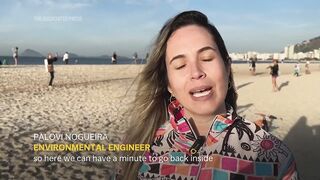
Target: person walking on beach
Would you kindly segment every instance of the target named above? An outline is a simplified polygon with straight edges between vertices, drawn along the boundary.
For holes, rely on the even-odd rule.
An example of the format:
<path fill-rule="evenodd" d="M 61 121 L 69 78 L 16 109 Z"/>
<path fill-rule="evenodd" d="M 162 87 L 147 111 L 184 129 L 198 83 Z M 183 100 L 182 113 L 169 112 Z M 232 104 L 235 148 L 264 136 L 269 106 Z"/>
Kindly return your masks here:
<path fill-rule="evenodd" d="M 133 60 L 134 64 L 137 64 L 138 56 L 137 52 L 136 51 L 133 55 Z"/>
<path fill-rule="evenodd" d="M 2 64 L 4 65 L 8 65 L 7 61 L 4 57 Z"/>
<path fill-rule="evenodd" d="M 18 47 L 14 47 L 16 48 L 13 48 L 13 58 L 15 62 L 15 65 L 18 65 Z"/>
<path fill-rule="evenodd" d="M 309 61 L 306 61 L 305 68 L 305 74 L 311 74 L 309 67 L 310 63 Z"/>
<path fill-rule="evenodd" d="M 256 57 L 252 58 L 251 59 L 251 74 L 254 75 L 255 75 L 256 67 Z"/>
<path fill-rule="evenodd" d="M 213 179 L 217 180 L 242 179 L 299 179 L 293 154 L 283 142 L 250 121 L 245 119 L 237 114 L 237 94 L 231 67 L 232 63 L 223 40 L 218 30 L 208 20 L 207 16 L 197 11 L 185 11 L 170 19 L 162 28 L 157 36 L 147 64 L 139 75 L 135 97 L 125 119 L 129 120 L 131 126 L 124 137 L 124 144 L 131 144 L 148 145 L 146 149 L 138 151 L 131 150 L 123 152 L 125 157 L 141 158 L 141 162 L 136 160 L 123 162 L 123 175 L 120 179 L 128 180 L 143 179 L 187 179 L 202 180 Z"/>
<path fill-rule="evenodd" d="M 68 64 L 69 60 L 69 56 L 68 52 L 64 52 L 66 53 L 63 55 L 63 61 L 66 63 L 64 64 Z"/>
<path fill-rule="evenodd" d="M 272 83 L 273 91 L 275 92 L 279 90 L 278 86 L 277 85 L 277 80 L 276 82 L 278 75 L 279 77 L 279 69 L 278 60 L 274 59 L 273 61 L 273 65 L 268 66 L 267 68 L 270 68 L 270 74 L 272 79 Z"/>
<path fill-rule="evenodd" d="M 300 76 L 300 65 L 298 62 L 296 65 L 295 63 L 294 70 L 294 76 L 296 76 L 296 77 Z"/>
<path fill-rule="evenodd" d="M 117 64 L 117 56 L 116 52 L 113 52 L 112 59 L 111 57 L 112 64 Z"/>
<path fill-rule="evenodd" d="M 54 69 L 53 62 L 56 62 L 57 60 L 57 55 L 58 57 L 57 53 L 54 57 L 51 53 L 48 53 L 47 58 L 44 60 L 47 72 L 49 72 L 50 76 L 49 85 L 48 83 L 49 87 L 52 87 L 52 85 L 54 77 Z"/>

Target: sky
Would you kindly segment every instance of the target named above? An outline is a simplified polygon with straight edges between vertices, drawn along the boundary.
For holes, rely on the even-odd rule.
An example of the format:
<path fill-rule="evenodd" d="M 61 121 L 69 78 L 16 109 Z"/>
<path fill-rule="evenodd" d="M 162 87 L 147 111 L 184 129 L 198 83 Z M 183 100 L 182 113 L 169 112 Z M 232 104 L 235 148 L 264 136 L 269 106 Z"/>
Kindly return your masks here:
<path fill-rule="evenodd" d="M 33 49 L 45 55 L 49 52 L 62 52 L 66 51 L 85 56 L 111 55 L 114 50 L 118 55 L 131 57 L 135 51 L 141 56 L 150 50 L 152 44 L 162 26 L 168 19 L 185 10 L 198 10 L 207 15 L 211 23 L 215 25 L 224 39 L 229 52 L 239 52 L 256 51 L 261 53 L 282 52 L 285 46 L 298 43 L 320 35 L 320 0 L 279 0 L 275 1 L 267 0 L 230 0 L 226 1 L 216 0 L 13 0 L 1 0 L 0 5 L 0 55 L 12 55 L 12 47 L 18 46 L 20 53 L 26 49 Z"/>

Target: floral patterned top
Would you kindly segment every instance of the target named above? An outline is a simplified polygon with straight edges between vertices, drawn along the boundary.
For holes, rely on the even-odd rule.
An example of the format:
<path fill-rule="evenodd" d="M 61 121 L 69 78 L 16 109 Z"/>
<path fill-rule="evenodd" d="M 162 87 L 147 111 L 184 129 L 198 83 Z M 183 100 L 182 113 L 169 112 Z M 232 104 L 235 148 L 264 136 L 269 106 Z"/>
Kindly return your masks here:
<path fill-rule="evenodd" d="M 189 121 L 184 116 L 184 110 L 176 100 L 169 104 L 168 109 L 170 120 L 164 123 L 157 131 L 153 142 L 149 151 L 144 154 L 146 158 L 139 170 L 138 179 L 166 179 L 189 180 L 229 180 L 233 179 L 238 180 L 248 180 L 299 179 L 298 174 L 293 156 L 288 147 L 275 137 L 262 129 L 253 123 L 244 119 L 236 114 L 231 107 L 228 107 L 227 114 L 223 115 L 217 115 L 214 119 L 209 131 L 207 137 L 198 137 L 192 128 Z"/>

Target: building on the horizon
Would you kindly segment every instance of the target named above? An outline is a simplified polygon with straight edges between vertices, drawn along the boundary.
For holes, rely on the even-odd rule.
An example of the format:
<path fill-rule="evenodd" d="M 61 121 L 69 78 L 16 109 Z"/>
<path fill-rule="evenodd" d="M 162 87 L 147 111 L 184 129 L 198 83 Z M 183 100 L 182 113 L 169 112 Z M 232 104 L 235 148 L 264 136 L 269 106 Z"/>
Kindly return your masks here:
<path fill-rule="evenodd" d="M 272 58 L 272 53 L 259 53 L 254 51 L 250 51 L 246 53 L 231 53 L 228 55 L 232 58 L 230 59 L 237 60 L 245 60 L 247 61 L 254 58 L 254 59 L 257 58 L 259 60 L 266 60 Z"/>
<path fill-rule="evenodd" d="M 295 45 L 289 45 L 284 48 L 284 52 L 282 53 L 261 53 L 253 51 L 249 51 L 245 53 L 230 53 L 229 56 L 234 60 L 249 60 L 252 58 L 256 58 L 259 60 L 268 60 L 275 59 L 282 60 L 286 59 L 291 60 L 297 60 L 312 59 L 316 59 L 320 60 L 320 47 L 319 49 L 315 49 L 311 51 L 307 52 L 300 52 L 294 53 Z"/>
<path fill-rule="evenodd" d="M 229 55 L 232 60 L 245 60 L 245 57 L 243 53 L 230 53 Z"/>
<path fill-rule="evenodd" d="M 314 49 L 314 58 L 320 59 L 320 48 L 318 49 Z"/>
<path fill-rule="evenodd" d="M 272 57 L 272 59 L 280 60 L 280 53 L 274 53 Z"/>
<path fill-rule="evenodd" d="M 289 48 L 288 59 L 293 59 L 294 53 L 295 45 L 290 45 Z"/>
<path fill-rule="evenodd" d="M 272 59 L 273 58 L 273 54 L 271 53 L 258 53 L 257 55 L 257 59 L 266 60 Z"/>
<path fill-rule="evenodd" d="M 289 57 L 289 47 L 287 45 L 284 49 L 284 54 L 286 59 L 290 58 Z"/>
<path fill-rule="evenodd" d="M 286 47 L 285 46 L 284 51 L 285 59 L 294 59 L 294 53 L 295 45 L 290 45 Z"/>

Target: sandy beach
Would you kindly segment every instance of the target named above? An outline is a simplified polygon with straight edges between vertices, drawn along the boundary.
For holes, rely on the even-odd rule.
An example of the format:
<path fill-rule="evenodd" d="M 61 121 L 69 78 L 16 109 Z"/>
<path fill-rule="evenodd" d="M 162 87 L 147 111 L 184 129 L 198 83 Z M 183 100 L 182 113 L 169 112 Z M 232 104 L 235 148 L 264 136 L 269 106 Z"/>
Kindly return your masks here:
<path fill-rule="evenodd" d="M 58 179 L 108 179 L 113 173 L 115 162 L 34 162 L 34 157 L 42 153 L 33 151 L 33 143 L 40 143 L 34 140 L 34 133 L 76 133 L 91 132 L 107 134 L 108 139 L 96 143 L 119 143 L 128 124 L 124 117 L 128 104 L 132 101 L 135 91 L 133 81 L 144 65 L 55 65 L 56 70 L 53 88 L 48 88 L 49 75 L 45 70 L 43 65 L 23 65 L 19 66 L 0 66 L 0 165 L 1 179 Z M 238 89 L 238 113 L 253 122 L 261 117 L 255 113 L 263 113 L 277 117 L 270 125 L 270 131 L 289 146 L 295 156 L 301 179 L 320 179 L 317 162 L 320 162 L 320 156 L 317 152 L 320 147 L 320 110 L 318 106 L 320 98 L 320 64 L 310 64 L 311 74 L 305 75 L 304 70 L 304 64 L 301 64 L 302 70 L 302 75 L 298 77 L 293 76 L 293 64 L 280 64 L 281 74 L 278 79 L 279 92 L 273 92 L 269 72 L 266 68 L 269 64 L 257 64 L 256 76 L 251 75 L 247 64 L 234 64 L 233 69 L 236 85 Z M 71 155 L 76 156 L 93 154 L 112 155 L 112 152 L 68 152 Z M 48 152 L 52 155 L 66 155 L 67 152 Z M 59 143 L 72 143 L 67 141 L 59 141 Z M 49 141 L 45 143 L 58 143 L 55 141 Z"/>

